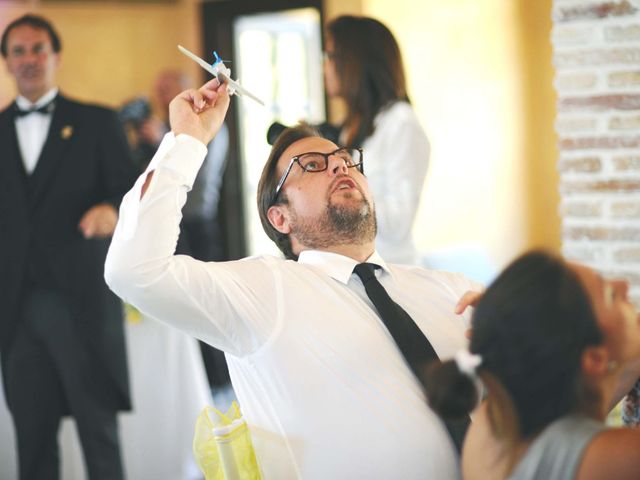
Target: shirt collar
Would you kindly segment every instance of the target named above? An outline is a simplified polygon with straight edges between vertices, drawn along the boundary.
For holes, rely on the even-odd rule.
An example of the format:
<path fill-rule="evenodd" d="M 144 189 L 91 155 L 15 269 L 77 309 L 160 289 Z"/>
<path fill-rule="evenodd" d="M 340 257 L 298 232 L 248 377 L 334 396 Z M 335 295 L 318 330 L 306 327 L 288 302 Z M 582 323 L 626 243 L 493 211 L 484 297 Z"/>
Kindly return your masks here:
<path fill-rule="evenodd" d="M 334 279 L 344 284 L 347 284 L 353 272 L 354 268 L 359 262 L 351 258 L 336 253 L 314 250 L 306 250 L 301 252 L 298 259 L 298 263 L 310 265 L 320 269 Z M 381 266 L 383 274 L 389 274 L 393 279 L 393 275 L 386 263 L 376 250 L 365 262 L 372 263 Z"/>
<path fill-rule="evenodd" d="M 35 108 L 39 108 L 47 104 L 51 101 L 56 97 L 58 93 L 58 87 L 54 87 L 42 96 L 34 103 L 30 101 L 25 97 L 19 94 L 16 98 L 16 104 L 19 108 L 23 110 L 27 110 Z"/>

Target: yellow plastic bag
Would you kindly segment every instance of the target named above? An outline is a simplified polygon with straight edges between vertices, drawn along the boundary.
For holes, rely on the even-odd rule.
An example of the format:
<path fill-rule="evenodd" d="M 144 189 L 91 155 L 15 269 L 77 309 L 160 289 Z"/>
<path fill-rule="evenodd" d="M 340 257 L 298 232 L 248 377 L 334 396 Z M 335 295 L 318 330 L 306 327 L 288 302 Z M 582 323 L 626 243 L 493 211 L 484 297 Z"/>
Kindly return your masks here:
<path fill-rule="evenodd" d="M 196 461 L 206 480 L 261 480 L 261 476 L 256 459 L 249 430 L 242 417 L 238 404 L 234 401 L 226 414 L 211 406 L 205 407 L 197 419 L 193 443 L 193 450 Z"/>
<path fill-rule="evenodd" d="M 142 316 L 140 312 L 136 308 L 126 302 L 124 305 L 125 317 L 127 321 L 132 324 L 137 324 L 141 322 Z"/>

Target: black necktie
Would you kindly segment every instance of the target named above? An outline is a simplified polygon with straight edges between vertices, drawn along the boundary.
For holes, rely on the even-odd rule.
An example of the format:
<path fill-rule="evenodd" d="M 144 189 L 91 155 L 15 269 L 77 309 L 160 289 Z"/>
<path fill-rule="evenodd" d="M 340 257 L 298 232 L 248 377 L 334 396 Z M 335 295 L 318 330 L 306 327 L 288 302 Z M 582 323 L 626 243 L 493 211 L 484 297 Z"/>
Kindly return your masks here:
<path fill-rule="evenodd" d="M 14 112 L 17 117 L 23 117 L 33 113 L 50 114 L 52 113 L 54 108 L 55 108 L 55 104 L 54 99 L 48 103 L 38 108 L 32 108 L 24 110 L 19 108 L 16 103 L 14 106 Z"/>
<path fill-rule="evenodd" d="M 354 272 L 362 281 L 366 292 L 376 309 L 380 317 L 403 354 L 410 367 L 425 389 L 429 387 L 425 383 L 425 369 L 428 364 L 439 359 L 432 345 L 407 312 L 390 297 L 375 275 L 375 269 L 382 267 L 369 263 L 360 263 L 354 268 Z M 459 452 L 461 451 L 462 443 L 470 420 L 468 416 L 459 420 L 445 420 L 446 427 Z"/>

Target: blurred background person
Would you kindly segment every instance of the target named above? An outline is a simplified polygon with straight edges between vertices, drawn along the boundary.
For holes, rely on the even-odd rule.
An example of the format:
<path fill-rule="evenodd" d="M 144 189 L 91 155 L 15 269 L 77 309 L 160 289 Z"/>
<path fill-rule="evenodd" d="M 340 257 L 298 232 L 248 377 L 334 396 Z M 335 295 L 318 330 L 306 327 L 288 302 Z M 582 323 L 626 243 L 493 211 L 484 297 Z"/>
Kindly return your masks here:
<path fill-rule="evenodd" d="M 149 141 L 145 140 L 145 135 L 143 135 L 143 125 L 150 124 L 157 124 L 161 130 L 157 135 L 161 138 L 166 127 L 160 120 L 152 117 L 152 108 L 149 98 L 145 96 L 140 96 L 126 102 L 121 107 L 119 111 L 119 116 L 125 130 L 130 147 L 132 159 L 138 170 L 143 172 L 155 152 L 152 148 L 156 145 L 155 140 Z"/>
<path fill-rule="evenodd" d="M 224 261 L 223 243 L 218 216 L 218 207 L 224 171 L 226 166 L 229 143 L 228 127 L 224 126 L 208 146 L 208 154 L 191 190 L 186 203 L 182 210 L 182 218 L 177 249 L 177 253 L 186 254 L 203 261 Z M 185 73 L 175 69 L 168 69 L 160 72 L 155 80 L 154 93 L 158 108 L 154 115 L 150 101 L 143 97 L 139 97 L 124 105 L 120 111 L 121 118 L 128 132 L 134 159 L 142 173 L 148 164 L 164 136 L 169 130 L 168 115 L 170 102 L 180 92 L 193 86 L 192 80 Z M 231 384 L 227 364 L 223 353 L 206 344 L 199 342 L 202 355 L 215 406 L 225 412 L 235 398 Z"/>
<path fill-rule="evenodd" d="M 463 477 L 467 479 L 559 480 L 570 479 L 640 479 L 640 429 L 607 428 L 604 421 L 608 413 L 640 376 L 640 324 L 637 312 L 628 299 L 628 282 L 606 280 L 592 270 L 543 252 L 533 252 L 524 255 L 507 267 L 481 297 L 472 319 L 473 331 L 469 350 L 456 354 L 456 360 L 439 364 L 428 379 L 430 404 L 447 418 L 467 413 L 476 405 L 478 394 L 476 382 L 480 379 L 488 391 L 487 400 L 478 408 L 464 444 L 462 461 Z"/>
<path fill-rule="evenodd" d="M 1 51 L 8 71 L 15 81 L 19 96 L 0 115 L 0 226 L 0 304 L 4 310 L 0 322 L 0 343 L 2 351 L 2 371 L 7 403 L 11 412 L 16 435 L 20 479 L 58 479 L 60 474 L 58 432 L 62 417 L 70 415 L 75 419 L 89 479 L 123 479 L 117 412 L 130 409 L 130 400 L 121 302 L 106 287 L 103 277 L 105 255 L 117 221 L 120 200 L 135 179 L 135 171 L 130 159 L 125 137 L 114 111 L 74 101 L 59 92 L 55 78 L 61 61 L 61 40 L 51 23 L 41 16 L 25 15 L 11 22 L 2 34 Z"/>
<path fill-rule="evenodd" d="M 414 244 L 412 231 L 429 162 L 430 148 L 428 140 L 409 101 L 402 58 L 398 44 L 389 29 L 379 21 L 372 18 L 352 16 L 341 16 L 329 22 L 326 28 L 325 60 L 324 64 L 325 86 L 328 96 L 342 99 L 346 107 L 346 118 L 340 132 L 339 144 L 348 147 L 363 147 L 366 160 L 366 174 L 376 202 L 376 216 L 378 224 L 377 249 L 384 258 L 393 263 L 416 264 L 421 261 Z"/>

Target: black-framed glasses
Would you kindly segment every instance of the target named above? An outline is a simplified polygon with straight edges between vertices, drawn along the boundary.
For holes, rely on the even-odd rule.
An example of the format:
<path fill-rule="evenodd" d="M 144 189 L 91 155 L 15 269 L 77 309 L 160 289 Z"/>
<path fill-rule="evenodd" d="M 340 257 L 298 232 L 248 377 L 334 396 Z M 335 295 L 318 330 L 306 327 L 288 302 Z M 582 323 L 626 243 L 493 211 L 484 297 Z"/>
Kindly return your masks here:
<path fill-rule="evenodd" d="M 356 167 L 363 174 L 363 152 L 362 148 L 356 148 L 351 151 L 345 148 L 339 148 L 331 153 L 311 152 L 303 153 L 292 158 L 277 185 L 274 196 L 274 201 L 277 199 L 278 195 L 284 184 L 295 162 L 306 172 L 316 173 L 327 170 L 329 162 L 328 160 L 330 156 L 336 156 L 340 157 L 348 168 L 352 168 Z"/>

